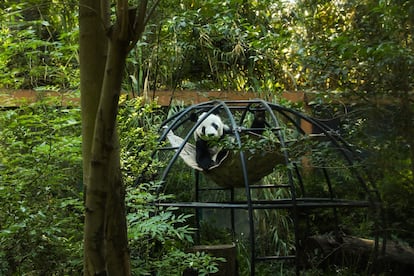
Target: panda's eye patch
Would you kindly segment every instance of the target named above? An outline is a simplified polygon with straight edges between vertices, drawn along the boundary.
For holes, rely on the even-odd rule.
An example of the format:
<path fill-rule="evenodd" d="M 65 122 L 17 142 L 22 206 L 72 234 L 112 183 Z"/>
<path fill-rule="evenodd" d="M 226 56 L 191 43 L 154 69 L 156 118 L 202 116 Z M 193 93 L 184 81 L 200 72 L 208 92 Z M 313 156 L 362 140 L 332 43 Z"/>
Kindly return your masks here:
<path fill-rule="evenodd" d="M 213 128 L 217 130 L 218 130 L 219 126 L 215 123 L 212 123 Z"/>
<path fill-rule="evenodd" d="M 203 126 L 201 131 L 204 136 L 205 134 L 205 128 L 206 130 L 205 126 Z"/>

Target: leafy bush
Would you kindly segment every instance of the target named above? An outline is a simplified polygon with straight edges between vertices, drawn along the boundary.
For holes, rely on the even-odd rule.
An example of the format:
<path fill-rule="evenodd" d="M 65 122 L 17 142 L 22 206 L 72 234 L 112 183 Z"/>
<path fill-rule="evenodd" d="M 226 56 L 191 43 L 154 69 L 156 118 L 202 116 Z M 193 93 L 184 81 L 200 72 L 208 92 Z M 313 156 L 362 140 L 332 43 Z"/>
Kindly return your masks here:
<path fill-rule="evenodd" d="M 129 235 L 133 275 L 164 275 L 162 271 L 168 271 L 168 275 L 181 275 L 186 268 L 191 268 L 197 270 L 200 275 L 206 275 L 217 272 L 217 262 L 222 260 L 203 253 L 186 253 L 184 248 L 188 248 L 194 242 L 192 237 L 195 229 L 188 226 L 186 221 L 192 216 L 187 214 L 175 214 L 176 208 L 160 209 L 151 204 L 168 196 L 154 196 L 157 185 L 154 183 L 140 185 L 137 189 L 130 189 L 128 195 L 127 199 L 129 211 L 127 218 L 129 226 Z"/>
<path fill-rule="evenodd" d="M 32 88 L 53 90 L 64 89 L 75 89 L 79 83 L 79 73 L 77 55 L 78 44 L 77 46 L 78 28 L 68 22 L 75 20 L 75 14 L 71 12 L 63 23 L 63 15 L 67 13 L 66 6 L 75 3 L 71 1 L 62 6 L 58 3 L 53 4 L 54 11 L 52 13 L 52 7 L 45 3 L 39 4 L 22 2 L 3 4 L 5 8 L 0 10 L 0 87 L 11 88 Z"/>
<path fill-rule="evenodd" d="M 161 275 L 167 271 L 169 275 L 181 275 L 186 268 L 196 269 L 200 275 L 206 275 L 217 272 L 217 262 L 223 260 L 201 253 L 188 253 L 184 251 L 193 243 L 192 235 L 195 229 L 188 226 L 187 221 L 192 215 L 178 213 L 176 208 L 159 209 L 153 203 L 173 196 L 169 195 L 159 194 L 160 183 L 148 181 L 136 186 L 134 182 L 138 175 L 145 174 L 149 180 L 164 163 L 159 161 L 150 155 L 157 146 L 158 129 L 164 115 L 155 103 L 144 105 L 141 98 L 129 100 L 122 99 L 118 124 L 120 133 L 122 151 L 121 155 L 124 177 L 127 187 L 127 207 L 128 235 L 130 244 L 132 268 L 133 275 Z"/>
<path fill-rule="evenodd" d="M 0 112 L 0 182 L 0 274 L 7 275 L 16 274 L 24 274 L 47 275 L 53 271 L 60 274 L 80 271 L 81 267 L 82 215 L 83 217 L 82 198 L 80 192 L 81 185 L 80 120 L 78 109 L 59 109 L 43 103 L 33 105 L 12 110 Z"/>
<path fill-rule="evenodd" d="M 0 275 L 79 275 L 82 270 L 82 237 L 83 223 L 81 147 L 80 124 L 80 109 L 56 108 L 50 103 L 44 102 L 0 112 L 0 196 Z M 150 151 L 143 150 L 142 144 L 156 146 L 158 124 L 162 118 L 155 104 L 145 105 L 138 99 L 128 101 L 123 101 L 119 119 L 122 148 L 122 161 L 128 193 L 127 198 L 129 234 L 132 264 L 132 270 L 135 275 L 147 275 L 166 270 L 178 275 L 187 267 L 197 269 L 202 276 L 217 271 L 217 259 L 202 253 L 186 253 L 184 249 L 191 245 L 193 229 L 186 224 L 190 215 L 175 214 L 175 210 L 170 208 L 162 210 L 156 209 L 152 203 L 168 196 L 155 193 L 158 187 L 156 183 L 144 183 L 137 187 L 133 185 L 135 178 L 151 158 Z M 152 172 L 156 171 L 156 164 Z"/>

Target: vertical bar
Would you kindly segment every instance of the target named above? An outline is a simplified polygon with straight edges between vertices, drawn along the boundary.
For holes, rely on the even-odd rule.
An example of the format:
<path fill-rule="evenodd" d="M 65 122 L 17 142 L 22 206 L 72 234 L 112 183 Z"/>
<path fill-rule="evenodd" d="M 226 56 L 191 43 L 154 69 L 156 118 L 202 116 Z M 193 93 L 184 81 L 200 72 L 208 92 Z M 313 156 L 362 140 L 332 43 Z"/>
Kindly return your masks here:
<path fill-rule="evenodd" d="M 233 241 L 236 235 L 235 224 L 235 212 L 234 208 L 232 208 L 230 209 L 231 221 L 231 222 L 232 237 Z M 230 199 L 231 203 L 234 203 L 234 190 L 233 186 L 230 190 Z"/>
<path fill-rule="evenodd" d="M 202 211 L 201 208 L 195 208 L 195 212 L 196 226 L 197 229 L 196 234 L 196 244 L 200 244 L 201 240 L 200 227 L 200 212 Z M 199 192 L 199 185 L 200 185 L 199 181 L 200 177 L 200 173 L 199 171 L 195 171 L 196 182 L 195 183 L 195 202 L 199 202 L 200 197 Z"/>
<path fill-rule="evenodd" d="M 328 190 L 330 195 L 330 199 L 334 199 L 333 189 L 332 188 L 332 184 L 329 176 L 327 172 L 326 168 L 322 168 L 324 176 L 326 180 L 328 186 Z M 339 236 L 339 221 L 336 207 L 333 207 L 333 211 L 335 223 L 335 233 L 338 238 Z"/>

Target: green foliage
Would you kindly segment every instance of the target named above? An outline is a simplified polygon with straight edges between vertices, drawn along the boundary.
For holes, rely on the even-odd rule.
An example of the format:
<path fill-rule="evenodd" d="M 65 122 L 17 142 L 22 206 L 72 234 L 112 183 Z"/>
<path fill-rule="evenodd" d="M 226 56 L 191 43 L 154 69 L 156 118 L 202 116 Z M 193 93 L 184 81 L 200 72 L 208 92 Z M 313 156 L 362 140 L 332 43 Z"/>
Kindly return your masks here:
<path fill-rule="evenodd" d="M 80 128 L 79 109 L 58 109 L 45 102 L 13 110 L 4 111 L 0 112 L 0 200 L 1 204 L 0 213 L 0 274 L 10 275 L 15 274 L 47 275 L 52 271 L 61 274 L 76 274 L 81 270 L 82 224 L 83 211 L 80 191 L 81 187 Z"/>
<path fill-rule="evenodd" d="M 413 217 L 408 206 L 412 206 L 414 145 L 412 92 L 414 71 L 413 33 L 414 1 L 395 1 L 354 0 L 340 1 L 315 0 L 309 1 L 261 1 L 219 0 L 198 1 L 186 0 L 179 3 L 175 1 L 162 1 L 141 41 L 129 56 L 127 72 L 129 82 L 125 82 L 124 88 L 141 94 L 144 88 L 158 89 L 164 88 L 250 90 L 265 94 L 270 91 L 273 95 L 282 90 L 308 90 L 325 92 L 312 102 L 313 107 L 330 104 L 333 112 L 322 116 L 341 120 L 341 134 L 354 144 L 370 150 L 362 153 L 364 164 L 377 182 L 389 215 L 392 237 L 413 243 Z M 52 109 L 43 105 L 1 112 L 1 130 L 0 193 L 2 205 L 0 220 L 1 233 L 0 272 L 20 269 L 42 268 L 47 260 L 36 257 L 54 251 L 59 260 L 67 258 L 80 264 L 79 251 L 79 234 L 65 234 L 80 227 L 79 183 L 79 138 L 73 138 L 79 118 L 73 120 L 73 127 L 65 119 L 73 117 L 75 110 Z M 0 88 L 77 89 L 79 81 L 77 53 L 77 1 L 8 0 L 0 2 Z M 156 127 L 164 114 L 150 111 L 158 108 L 131 101 L 124 101 L 120 113 L 119 124 L 122 148 L 122 166 L 127 185 L 131 186 L 135 178 L 149 162 L 151 151 L 143 151 L 156 145 Z M 68 271 L 79 264 L 57 260 L 54 268 Z M 157 159 L 144 175 L 150 180 L 163 163 Z M 178 170 L 176 183 L 188 181 L 188 171 Z M 65 219 L 71 222 L 61 222 L 63 234 L 46 226 Z M 338 176 L 337 187 L 349 182 L 349 175 L 345 172 Z M 75 211 L 71 215 L 57 214 L 57 206 Z M 318 163 L 324 152 L 318 149 L 314 151 L 313 162 Z M 15 244 L 34 245 L 29 253 Z M 344 185 L 341 192 L 358 193 Z M 74 243 L 60 241 L 60 237 L 66 237 Z M 386 107 L 378 105 L 388 101 L 390 105 Z M 47 240 L 38 234 L 46 232 Z M 49 202 L 47 209 L 40 203 Z M 143 194 L 149 193 L 141 187 Z"/>
<path fill-rule="evenodd" d="M 145 105 L 141 97 L 128 100 L 124 97 L 121 97 L 118 124 L 118 130 L 120 135 L 121 153 L 121 165 L 127 185 L 132 185 L 138 175 L 145 174 L 151 179 L 151 175 L 157 172 L 162 163 L 155 160 L 151 157 L 152 151 L 158 144 L 157 142 L 158 136 L 158 128 L 162 121 L 164 116 L 160 108 L 155 101 Z"/>
<path fill-rule="evenodd" d="M 80 275 L 83 266 L 82 251 L 83 206 L 82 201 L 82 180 L 80 122 L 80 109 L 58 108 L 51 102 L 42 102 L 12 110 L 3 110 L 0 114 L 0 203 L 0 275 Z M 144 105 L 139 98 L 129 101 L 123 100 L 119 118 L 124 178 L 127 185 L 127 200 L 130 248 L 134 275 L 149 275 L 153 272 L 160 276 L 165 269 L 177 275 L 187 268 L 195 269 L 203 276 L 217 271 L 217 262 L 224 260 L 200 253 L 186 253 L 185 249 L 191 245 L 194 229 L 188 226 L 189 215 L 177 214 L 175 209 L 158 210 L 152 203 L 171 196 L 161 194 L 157 195 L 158 184 L 150 182 L 134 187 L 134 179 L 151 158 L 150 151 L 141 150 L 143 144 L 150 148 L 156 146 L 157 130 L 162 116 L 156 104 Z M 155 163 L 149 173 L 155 173 L 162 163 Z"/>
<path fill-rule="evenodd" d="M 154 149 L 159 146 L 157 142 L 159 126 L 163 118 L 163 114 L 155 102 L 148 104 L 143 104 L 141 97 L 130 100 L 122 99 L 118 124 L 121 138 L 122 158 L 122 166 L 127 187 L 127 208 L 128 236 L 130 243 L 130 250 L 133 275 L 163 275 L 167 270 L 169 275 L 181 275 L 186 268 L 196 269 L 200 275 L 206 275 L 217 272 L 217 262 L 224 260 L 201 253 L 186 253 L 185 249 L 191 246 L 195 229 L 188 226 L 188 221 L 192 215 L 178 213 L 176 208 L 159 209 L 153 203 L 167 199 L 171 199 L 171 196 L 160 193 L 161 183 L 147 181 L 136 186 L 134 182 L 137 176 L 144 174 L 148 180 L 161 169 L 165 162 L 150 155 Z"/>
<path fill-rule="evenodd" d="M 350 1 L 298 1 L 297 6 L 302 16 L 297 18 L 295 25 L 302 30 L 298 38 L 299 44 L 297 60 L 300 67 L 298 83 L 304 88 L 323 91 L 318 99 L 311 103 L 316 103 L 320 100 L 325 109 L 330 111 L 329 115 L 325 113 L 323 117 L 340 121 L 340 132 L 347 140 L 361 148 L 367 149 L 361 155 L 365 168 L 377 183 L 389 219 L 391 236 L 413 243 L 413 226 L 411 210 L 401 207 L 413 205 L 412 194 L 414 163 L 413 138 L 414 107 L 412 98 L 414 61 L 414 46 L 412 37 L 414 28 L 413 17 L 414 6 L 412 1 Z"/>
<path fill-rule="evenodd" d="M 187 253 L 183 250 L 189 247 L 193 242 L 192 236 L 195 230 L 187 225 L 187 220 L 192 216 L 187 214 L 175 214 L 176 208 L 159 209 L 150 203 L 168 198 L 162 195 L 158 196 L 153 195 L 156 191 L 157 185 L 153 183 L 148 184 L 143 184 L 136 188 L 130 189 L 127 198 L 129 213 L 127 217 L 129 225 L 129 234 L 131 254 L 131 258 L 133 261 L 133 275 L 163 275 L 163 271 L 168 271 L 172 275 L 181 275 L 185 269 L 190 268 L 197 270 L 200 275 L 207 275 L 217 272 L 217 262 L 223 260 L 209 256 L 203 253 Z"/>
<path fill-rule="evenodd" d="M 11 1 L 3 4 L 4 9 L 0 9 L 0 87 L 7 88 L 34 88 L 46 90 L 76 89 L 79 82 L 79 75 L 77 55 L 77 40 L 78 32 L 76 24 L 76 14 L 69 10 L 76 6 L 76 1 L 61 3 L 61 1 L 52 1 L 48 3 L 41 1 L 18 2 Z"/>
<path fill-rule="evenodd" d="M 128 71 L 133 82 L 143 84 L 145 77 L 149 80 L 152 88 L 167 87 L 173 88 L 178 87 L 188 89 L 218 89 L 249 90 L 261 92 L 278 91 L 287 86 L 293 86 L 293 80 L 286 70 L 288 66 L 287 51 L 291 43 L 289 39 L 290 28 L 285 17 L 289 17 L 287 8 L 277 1 L 225 1 L 209 0 L 198 3 L 194 1 L 183 1 L 178 5 L 170 1 L 166 1 L 161 4 L 155 19 L 160 24 L 150 26 L 136 52 L 132 53 L 132 60 L 139 66 L 143 66 L 142 70 L 132 69 Z"/>
<path fill-rule="evenodd" d="M 406 91 L 412 81 L 413 45 L 411 39 L 405 39 L 412 36 L 413 26 L 410 17 L 413 10 L 413 5 L 411 1 L 402 1 L 398 2 L 388 1 L 350 1 L 298 1 L 297 6 L 301 15 L 295 22 L 296 34 L 298 41 L 298 49 L 296 57 L 300 67 L 298 67 L 300 76 L 298 80 L 302 86 L 311 89 L 346 91 L 352 91 L 356 93 L 388 93 L 388 91 Z"/>

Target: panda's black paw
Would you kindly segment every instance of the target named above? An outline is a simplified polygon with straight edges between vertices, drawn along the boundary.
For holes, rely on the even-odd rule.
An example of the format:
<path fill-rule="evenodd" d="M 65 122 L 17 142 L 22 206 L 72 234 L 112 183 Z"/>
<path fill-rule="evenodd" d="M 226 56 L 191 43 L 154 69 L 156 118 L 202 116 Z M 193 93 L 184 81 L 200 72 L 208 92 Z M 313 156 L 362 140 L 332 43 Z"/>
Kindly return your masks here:
<path fill-rule="evenodd" d="M 199 167 L 205 171 L 209 171 L 212 166 L 216 165 L 216 161 L 215 163 L 211 158 L 207 157 L 203 157 L 205 158 L 199 158 L 196 160 Z"/>
<path fill-rule="evenodd" d="M 208 171 L 214 164 L 215 163 L 210 160 L 207 161 L 201 162 L 198 163 L 199 167 L 203 169 L 204 171 Z"/>

